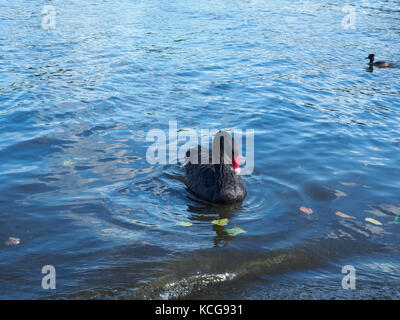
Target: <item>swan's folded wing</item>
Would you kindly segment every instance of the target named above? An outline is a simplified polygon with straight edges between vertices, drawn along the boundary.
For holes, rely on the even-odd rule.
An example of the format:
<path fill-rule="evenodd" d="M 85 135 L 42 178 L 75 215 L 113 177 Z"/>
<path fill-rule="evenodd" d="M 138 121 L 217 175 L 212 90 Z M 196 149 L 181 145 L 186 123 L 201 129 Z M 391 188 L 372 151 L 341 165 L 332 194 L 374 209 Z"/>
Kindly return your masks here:
<path fill-rule="evenodd" d="M 216 180 L 215 166 L 211 165 L 203 164 L 199 165 L 190 163 L 185 166 L 186 171 L 187 185 L 190 190 L 199 196 L 204 199 L 209 199 L 211 195 L 217 194 L 218 184 Z"/>

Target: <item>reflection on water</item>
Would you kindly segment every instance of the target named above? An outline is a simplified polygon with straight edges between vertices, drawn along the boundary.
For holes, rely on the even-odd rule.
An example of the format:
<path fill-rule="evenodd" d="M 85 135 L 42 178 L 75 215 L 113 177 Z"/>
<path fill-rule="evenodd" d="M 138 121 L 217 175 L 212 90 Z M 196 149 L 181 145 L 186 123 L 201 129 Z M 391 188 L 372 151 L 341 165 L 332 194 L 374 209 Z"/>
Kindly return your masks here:
<path fill-rule="evenodd" d="M 26 1 L 2 5 L 5 18 L 1 20 L 0 95 L 0 298 L 48 298 L 193 299 L 356 298 L 398 298 L 399 275 L 400 215 L 399 191 L 400 103 L 399 68 L 366 70 L 365 56 L 371 52 L 395 63 L 399 61 L 399 13 L 396 1 L 368 3 L 363 0 L 356 5 L 356 29 L 342 29 L 342 5 L 324 1 L 191 1 L 170 3 L 166 1 L 76 2 L 52 1 L 57 11 L 57 29 L 48 31 L 41 28 L 41 5 Z M 187 190 L 182 165 L 151 165 L 146 160 L 146 134 L 152 129 L 168 130 L 169 120 L 176 120 L 180 129 L 255 129 L 255 166 L 253 174 L 244 178 L 249 194 L 243 203 L 228 206 L 205 203 Z M 355 266 L 360 287 L 352 292 L 341 289 L 341 267 L 349 264 Z M 41 267 L 50 264 L 57 269 L 57 290 L 49 293 L 40 288 Z M 20 238 L 19 245 L 5 245 L 10 237 Z M 213 221 L 226 218 L 226 225 L 216 225 Z M 312 215 L 298 209 L 302 206 L 312 209 Z M 234 236 L 232 229 L 245 231 Z"/>

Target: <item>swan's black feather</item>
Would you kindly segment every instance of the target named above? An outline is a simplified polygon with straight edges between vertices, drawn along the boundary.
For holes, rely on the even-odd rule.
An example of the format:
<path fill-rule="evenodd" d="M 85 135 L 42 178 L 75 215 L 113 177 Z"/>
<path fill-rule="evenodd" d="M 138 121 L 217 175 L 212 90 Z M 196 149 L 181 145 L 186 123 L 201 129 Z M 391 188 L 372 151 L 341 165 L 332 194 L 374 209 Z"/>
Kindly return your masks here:
<path fill-rule="evenodd" d="M 212 155 L 212 151 L 199 145 L 186 153 L 188 163 L 185 166 L 188 189 L 201 198 L 210 202 L 217 203 L 233 203 L 242 201 L 247 195 L 246 187 L 241 177 L 235 173 L 231 164 L 211 164 Z M 192 163 L 190 157 L 192 158 L 192 162 L 196 154 L 198 155 L 198 163 Z"/>

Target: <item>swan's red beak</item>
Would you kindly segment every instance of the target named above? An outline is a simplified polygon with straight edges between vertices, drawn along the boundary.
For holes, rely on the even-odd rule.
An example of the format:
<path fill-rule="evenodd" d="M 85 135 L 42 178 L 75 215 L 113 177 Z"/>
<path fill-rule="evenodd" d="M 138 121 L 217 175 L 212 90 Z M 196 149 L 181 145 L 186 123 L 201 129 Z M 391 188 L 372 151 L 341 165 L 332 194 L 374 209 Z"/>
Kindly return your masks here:
<path fill-rule="evenodd" d="M 237 157 L 232 157 L 232 165 L 234 170 L 236 174 L 240 174 L 239 158 Z"/>

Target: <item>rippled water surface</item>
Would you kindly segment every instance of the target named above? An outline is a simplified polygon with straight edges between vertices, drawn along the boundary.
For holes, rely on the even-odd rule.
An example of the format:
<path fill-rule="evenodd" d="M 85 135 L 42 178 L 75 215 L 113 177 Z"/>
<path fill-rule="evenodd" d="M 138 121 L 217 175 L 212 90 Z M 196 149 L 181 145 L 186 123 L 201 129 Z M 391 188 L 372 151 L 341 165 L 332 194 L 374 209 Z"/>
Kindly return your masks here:
<path fill-rule="evenodd" d="M 398 1 L 357 1 L 353 28 L 347 28 L 342 3 L 324 0 L 314 1 L 266 0 L 110 1 L 21 1 L 1 2 L 0 8 L 0 298 L 58 298 L 165 299 L 179 298 L 202 299 L 368 298 L 399 299 L 400 273 L 400 114 L 400 68 L 367 70 L 365 57 L 371 52 L 400 66 L 400 5 Z M 169 120 L 177 121 L 178 129 L 255 129 L 255 167 L 252 175 L 244 177 L 249 194 L 243 203 L 230 206 L 212 206 L 201 201 L 187 191 L 182 165 L 149 164 L 145 153 L 152 143 L 145 140 L 150 129 L 168 130 Z M 56 267 L 56 290 L 43 290 L 41 269 L 45 264 Z M 356 290 L 344 290 L 341 285 L 345 264 L 356 268 Z M 42 28 L 44 5 L 52 5 L 56 11 L 56 29 Z M 232 237 L 225 231 L 236 226 L 247 232 Z M 212 225 L 214 219 L 229 218 L 227 226 Z M 10 246 L 9 237 L 20 238 L 20 244 Z M 302 206 L 313 209 L 310 215 L 298 210 Z M 335 215 L 338 210 L 354 218 L 346 218 Z M 369 223 L 365 218 L 373 218 L 383 225 Z M 191 226 L 180 226 L 179 222 L 192 222 Z"/>

